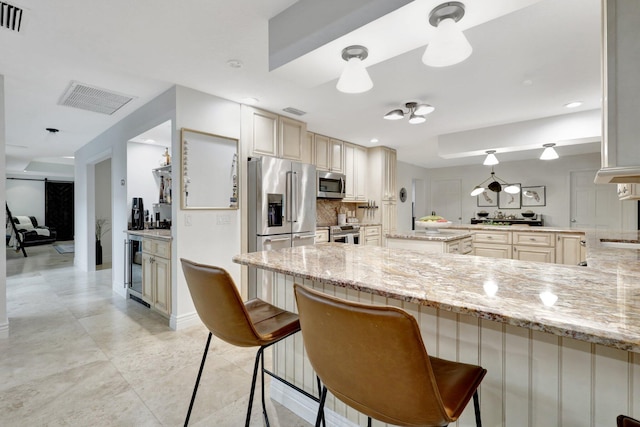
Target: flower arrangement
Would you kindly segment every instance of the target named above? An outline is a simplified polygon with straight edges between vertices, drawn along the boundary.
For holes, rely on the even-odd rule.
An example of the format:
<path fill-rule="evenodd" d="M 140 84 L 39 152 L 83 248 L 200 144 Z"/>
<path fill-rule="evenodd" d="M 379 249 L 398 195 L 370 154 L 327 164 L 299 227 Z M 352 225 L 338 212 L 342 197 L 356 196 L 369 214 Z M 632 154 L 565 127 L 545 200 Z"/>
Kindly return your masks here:
<path fill-rule="evenodd" d="M 100 241 L 102 236 L 104 236 L 110 229 L 108 224 L 109 220 L 105 218 L 98 218 L 97 220 L 96 218 L 95 233 L 96 241 Z"/>

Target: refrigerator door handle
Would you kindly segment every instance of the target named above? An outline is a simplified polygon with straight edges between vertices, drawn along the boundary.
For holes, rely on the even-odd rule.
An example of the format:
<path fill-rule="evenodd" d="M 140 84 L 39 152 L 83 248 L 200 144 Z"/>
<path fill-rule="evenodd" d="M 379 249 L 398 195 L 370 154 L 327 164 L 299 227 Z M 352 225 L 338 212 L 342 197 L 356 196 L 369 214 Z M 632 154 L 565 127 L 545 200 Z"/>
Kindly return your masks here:
<path fill-rule="evenodd" d="M 292 222 L 292 202 L 291 198 L 292 194 L 292 178 L 293 172 L 287 170 L 286 175 L 286 187 L 285 192 L 286 190 L 285 203 L 285 220 L 288 222 Z"/>
<path fill-rule="evenodd" d="M 293 196 L 292 201 L 293 201 L 290 205 L 291 212 L 292 216 L 292 222 L 298 222 L 298 209 L 299 205 L 298 188 L 298 177 L 296 172 L 292 172 L 292 178 L 291 195 Z"/>
<path fill-rule="evenodd" d="M 287 241 L 291 238 L 287 237 L 284 237 L 286 238 L 277 238 L 279 239 L 268 238 L 263 241 L 266 243 L 279 242 L 283 241 Z"/>

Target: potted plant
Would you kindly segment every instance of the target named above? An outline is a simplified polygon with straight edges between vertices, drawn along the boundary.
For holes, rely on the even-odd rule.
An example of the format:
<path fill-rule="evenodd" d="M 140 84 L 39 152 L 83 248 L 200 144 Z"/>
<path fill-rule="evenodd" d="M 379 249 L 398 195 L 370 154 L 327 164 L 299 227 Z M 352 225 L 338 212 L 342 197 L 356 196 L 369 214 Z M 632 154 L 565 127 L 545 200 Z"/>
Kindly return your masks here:
<path fill-rule="evenodd" d="M 109 220 L 105 218 L 97 218 L 95 227 L 96 247 L 96 265 L 102 265 L 102 252 L 101 239 L 110 229 L 108 225 Z"/>

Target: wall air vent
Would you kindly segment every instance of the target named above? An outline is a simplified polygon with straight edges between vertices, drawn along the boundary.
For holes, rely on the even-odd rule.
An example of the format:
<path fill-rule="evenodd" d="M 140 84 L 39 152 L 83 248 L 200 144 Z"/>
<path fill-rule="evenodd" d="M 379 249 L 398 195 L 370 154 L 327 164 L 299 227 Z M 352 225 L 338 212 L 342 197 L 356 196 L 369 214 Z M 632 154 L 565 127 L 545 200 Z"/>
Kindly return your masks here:
<path fill-rule="evenodd" d="M 117 93 L 103 89 L 86 85 L 81 83 L 72 81 L 69 87 L 63 95 L 59 103 L 61 105 L 111 115 L 135 98 L 134 97 Z"/>
<path fill-rule="evenodd" d="M 5 2 L 0 1 L 0 27 L 16 32 L 20 32 L 22 26 L 23 18 L 23 9 Z"/>
<path fill-rule="evenodd" d="M 286 107 L 288 108 L 284 108 L 283 111 L 299 116 L 302 116 L 306 114 L 306 112 L 292 107 Z"/>

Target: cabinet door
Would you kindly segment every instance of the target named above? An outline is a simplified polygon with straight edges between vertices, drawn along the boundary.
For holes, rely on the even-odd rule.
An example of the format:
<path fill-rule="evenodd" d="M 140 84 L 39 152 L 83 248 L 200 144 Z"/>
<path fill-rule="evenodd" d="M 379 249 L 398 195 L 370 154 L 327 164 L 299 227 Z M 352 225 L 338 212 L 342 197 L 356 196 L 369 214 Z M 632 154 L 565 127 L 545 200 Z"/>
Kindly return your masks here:
<path fill-rule="evenodd" d="M 331 158 L 329 152 L 330 146 L 328 137 L 322 135 L 314 134 L 314 163 L 317 170 L 324 170 L 326 171 L 330 170 L 330 162 Z"/>
<path fill-rule="evenodd" d="M 142 299 L 148 303 L 153 305 L 153 284 L 154 280 L 153 265 L 153 256 L 147 253 L 142 252 Z M 144 243 L 147 240 L 143 240 Z"/>
<path fill-rule="evenodd" d="M 513 232 L 513 244 L 516 245 L 536 246 L 547 247 L 555 247 L 555 234 L 547 232 Z"/>
<path fill-rule="evenodd" d="M 505 244 L 495 244 L 473 243 L 474 251 L 474 255 L 479 256 L 498 258 L 505 259 L 510 259 L 512 256 L 512 246 Z"/>
<path fill-rule="evenodd" d="M 385 234 L 390 233 L 396 230 L 397 206 L 395 202 L 391 202 L 387 201 L 382 203 L 381 207 L 382 211 L 382 238 L 383 246 L 386 245 L 386 240 L 384 236 Z"/>
<path fill-rule="evenodd" d="M 384 176 L 385 174 L 383 185 L 383 196 L 385 200 L 396 200 L 396 159 L 397 161 L 396 151 L 387 149 L 384 152 Z"/>
<path fill-rule="evenodd" d="M 555 248 L 547 247 L 539 247 L 529 246 L 513 245 L 513 259 L 524 261 L 542 262 L 549 263 L 555 263 Z"/>
<path fill-rule="evenodd" d="M 585 256 L 584 235 L 578 234 L 558 234 L 557 243 L 556 264 L 576 265 L 580 262 L 585 261 Z"/>
<path fill-rule="evenodd" d="M 170 260 L 156 257 L 153 263 L 153 271 L 155 276 L 154 280 L 154 284 L 153 304 L 156 309 L 166 314 L 170 314 L 171 302 L 171 277 Z"/>
<path fill-rule="evenodd" d="M 344 173 L 344 168 L 343 164 L 344 160 L 343 155 L 343 141 L 332 139 L 330 139 L 330 170 L 334 172 Z"/>
<path fill-rule="evenodd" d="M 297 161 L 302 161 L 303 155 L 302 146 L 303 148 L 303 141 L 306 141 L 306 127 L 305 123 L 286 117 L 280 116 L 278 120 L 279 124 L 278 143 L 278 149 L 279 157 Z"/>
<path fill-rule="evenodd" d="M 315 241 L 315 243 L 321 243 L 328 242 L 329 240 L 329 230 L 323 229 L 319 230 L 316 230 Z"/>
<path fill-rule="evenodd" d="M 356 145 L 355 148 L 354 167 L 355 169 L 355 192 L 354 196 L 356 201 L 366 201 L 366 191 L 367 159 L 367 152 L 366 148 Z"/>
<path fill-rule="evenodd" d="M 355 201 L 355 190 L 357 177 L 355 167 L 355 146 L 352 144 L 344 143 L 344 172 L 346 177 L 345 190 L 345 196 L 343 201 Z"/>
<path fill-rule="evenodd" d="M 250 137 L 252 142 L 252 153 L 259 155 L 266 155 L 278 157 L 278 145 L 277 141 L 278 129 L 278 115 L 273 113 L 252 108 L 250 117 L 251 123 L 251 133 Z"/>

